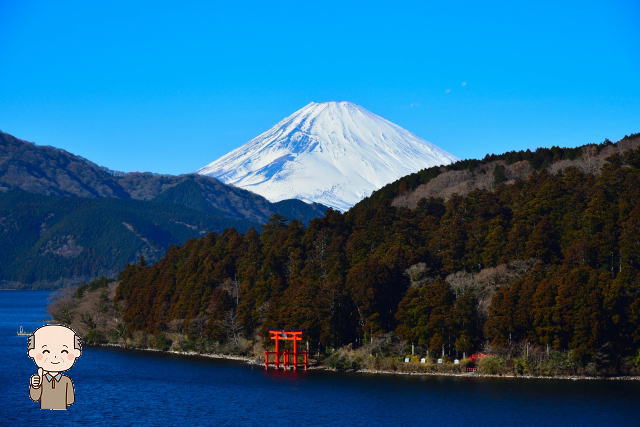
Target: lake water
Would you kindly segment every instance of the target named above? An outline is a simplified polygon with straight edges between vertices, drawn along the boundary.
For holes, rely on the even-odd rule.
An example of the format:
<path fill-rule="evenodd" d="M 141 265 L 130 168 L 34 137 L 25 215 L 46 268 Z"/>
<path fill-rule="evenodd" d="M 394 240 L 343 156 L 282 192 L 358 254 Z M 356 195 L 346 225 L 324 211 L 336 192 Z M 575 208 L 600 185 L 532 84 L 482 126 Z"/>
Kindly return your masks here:
<path fill-rule="evenodd" d="M 305 373 L 277 373 L 235 362 L 183 357 L 156 353 L 87 348 L 68 374 L 74 380 L 77 402 L 66 411 L 43 411 L 28 396 L 29 377 L 38 370 L 26 354 L 26 337 L 15 336 L 20 324 L 30 332 L 49 317 L 46 313 L 48 292 L 0 291 L 0 359 L 5 364 L 1 372 L 0 425 L 55 425 L 73 423 L 96 425 L 357 425 L 538 426 L 544 425 L 599 426 L 639 426 L 640 381 L 579 381 L 417 377 L 341 374 L 313 371 Z"/>

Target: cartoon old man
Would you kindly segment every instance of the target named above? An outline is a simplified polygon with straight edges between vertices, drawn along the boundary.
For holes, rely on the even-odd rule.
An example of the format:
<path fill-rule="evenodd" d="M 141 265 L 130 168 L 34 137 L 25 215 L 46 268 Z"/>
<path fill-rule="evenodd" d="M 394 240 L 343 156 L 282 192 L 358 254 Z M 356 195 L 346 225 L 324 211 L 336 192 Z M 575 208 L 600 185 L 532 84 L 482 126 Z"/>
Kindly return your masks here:
<path fill-rule="evenodd" d="M 38 328 L 29 336 L 28 353 L 38 367 L 38 373 L 31 376 L 29 391 L 32 401 L 40 401 L 40 409 L 64 410 L 75 401 L 75 397 L 73 383 L 70 378 L 62 374 L 73 366 L 76 360 L 81 354 L 81 343 L 79 338 L 73 330 L 63 325 L 48 325 Z"/>

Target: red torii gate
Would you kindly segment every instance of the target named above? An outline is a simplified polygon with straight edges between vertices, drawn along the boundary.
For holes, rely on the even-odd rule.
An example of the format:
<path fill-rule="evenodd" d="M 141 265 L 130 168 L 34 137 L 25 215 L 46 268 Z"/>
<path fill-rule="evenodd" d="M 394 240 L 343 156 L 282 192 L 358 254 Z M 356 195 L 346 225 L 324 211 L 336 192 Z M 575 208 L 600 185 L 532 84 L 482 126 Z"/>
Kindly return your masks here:
<path fill-rule="evenodd" d="M 269 365 L 273 364 L 277 370 L 280 368 L 281 360 L 282 355 L 282 365 L 285 370 L 291 367 L 295 370 L 300 363 L 299 356 L 302 355 L 303 359 L 302 363 L 306 371 L 308 367 L 308 352 L 306 349 L 301 353 L 298 352 L 298 342 L 302 340 L 302 332 L 300 331 L 269 330 L 271 340 L 275 341 L 275 351 L 265 351 L 265 369 L 269 369 Z M 291 354 L 288 350 L 280 351 L 279 346 L 279 341 L 292 341 L 293 351 Z M 274 355 L 273 360 L 270 360 L 270 355 Z"/>

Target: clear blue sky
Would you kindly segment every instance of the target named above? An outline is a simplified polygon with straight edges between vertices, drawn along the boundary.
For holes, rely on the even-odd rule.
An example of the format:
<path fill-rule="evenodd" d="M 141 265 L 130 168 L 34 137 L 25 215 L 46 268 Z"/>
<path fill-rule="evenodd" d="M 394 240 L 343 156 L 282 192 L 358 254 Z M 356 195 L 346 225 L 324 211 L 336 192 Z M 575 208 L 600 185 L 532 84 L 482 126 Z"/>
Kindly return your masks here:
<path fill-rule="evenodd" d="M 489 153 L 554 145 L 574 146 L 640 131 L 640 4 L 634 0 L 513 2 L 409 1 L 360 2 L 336 1 L 177 2 L 0 0 L 0 129 L 36 143 L 63 148 L 114 170 L 189 173 L 240 145 L 309 102 L 354 101 L 462 158 L 477 158 Z"/>

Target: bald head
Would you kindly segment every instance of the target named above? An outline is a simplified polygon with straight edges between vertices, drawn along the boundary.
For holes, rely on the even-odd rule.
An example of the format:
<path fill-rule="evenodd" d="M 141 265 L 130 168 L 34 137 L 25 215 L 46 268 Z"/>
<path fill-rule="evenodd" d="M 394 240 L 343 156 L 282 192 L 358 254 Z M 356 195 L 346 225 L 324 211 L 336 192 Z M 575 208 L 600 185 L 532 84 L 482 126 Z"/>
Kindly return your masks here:
<path fill-rule="evenodd" d="M 29 346 L 28 355 L 33 359 L 37 366 L 51 372 L 58 372 L 70 369 L 81 354 L 81 345 L 80 340 L 76 333 L 71 329 L 63 325 L 47 325 L 37 329 L 29 338 Z"/>

